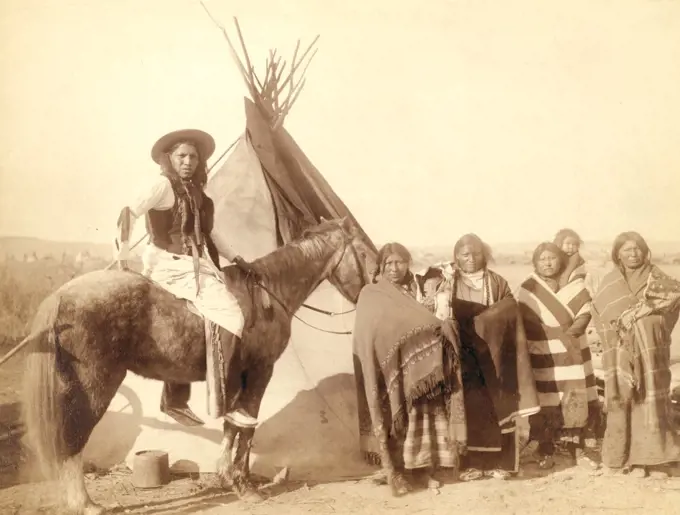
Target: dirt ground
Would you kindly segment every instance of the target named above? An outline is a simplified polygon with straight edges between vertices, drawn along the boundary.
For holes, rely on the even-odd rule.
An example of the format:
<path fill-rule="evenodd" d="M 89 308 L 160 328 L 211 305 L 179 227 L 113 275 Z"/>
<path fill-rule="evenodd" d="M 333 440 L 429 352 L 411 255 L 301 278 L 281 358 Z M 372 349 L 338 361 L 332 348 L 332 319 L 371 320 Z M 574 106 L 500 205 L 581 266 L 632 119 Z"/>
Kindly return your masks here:
<path fill-rule="evenodd" d="M 424 480 L 410 496 L 393 498 L 388 487 L 371 478 L 320 484 L 292 482 L 275 485 L 263 482 L 261 490 L 266 500 L 259 503 L 246 503 L 238 500 L 231 491 L 221 489 L 214 475 L 174 476 L 168 484 L 160 488 L 144 490 L 132 486 L 130 470 L 123 466 L 107 471 L 96 471 L 86 474 L 86 484 L 92 498 L 117 514 L 233 514 L 272 515 L 301 513 L 371 515 L 378 513 L 425 513 L 439 515 L 454 513 L 479 514 L 576 514 L 648 513 L 663 514 L 680 513 L 680 470 L 669 479 L 637 478 L 628 476 L 610 477 L 594 471 L 571 466 L 566 456 L 558 456 L 556 467 L 550 472 L 539 470 L 533 460 L 531 444 L 523 453 L 520 475 L 508 481 L 489 479 L 468 483 L 454 482 L 448 477 L 437 478 L 444 484 L 437 490 L 428 489 Z M 28 465 L 31 461 L 22 451 L 19 434 L 0 441 L 0 514 L 43 514 L 54 515 L 62 513 L 56 506 L 58 490 L 54 483 L 32 481 Z M 2 371 L 1 379 L 5 387 L 1 399 L 7 401 L 16 399 L 16 387 L 7 385 L 8 379 L 17 380 L 16 375 Z M 0 409 L 0 416 L 15 417 L 18 412 L 16 402 L 6 402 Z M 592 449 L 592 457 L 598 459 L 597 449 Z M 6 422 L 1 434 L 7 434 Z"/>
<path fill-rule="evenodd" d="M 231 491 L 221 489 L 214 475 L 205 474 L 188 477 L 173 477 L 169 484 L 157 489 L 141 490 L 131 486 L 131 472 L 125 467 L 89 473 L 86 477 L 87 488 L 94 500 L 120 514 L 235 514 L 272 515 L 301 513 L 371 515 L 378 513 L 427 513 L 437 515 L 455 513 L 478 514 L 575 514 L 650 513 L 663 514 L 680 513 L 680 470 L 670 479 L 634 478 L 629 476 L 609 477 L 599 472 L 572 467 L 565 456 L 558 457 L 556 468 L 548 472 L 539 470 L 532 459 L 531 446 L 524 452 L 519 476 L 509 481 L 490 479 L 468 483 L 453 482 L 444 477 L 442 487 L 437 490 L 428 489 L 425 484 L 409 496 L 393 499 L 387 486 L 378 484 L 371 478 L 321 484 L 290 482 L 277 485 L 263 484 L 262 491 L 267 500 L 254 504 L 239 501 Z M 0 367 L 0 514 L 55 514 L 63 513 L 55 506 L 58 491 L 54 484 L 34 481 L 28 470 L 29 459 L 23 454 L 19 434 L 10 435 L 17 421 L 21 366 L 6 366 Z M 8 349 L 0 348 L 0 356 Z M 593 458 L 599 458 L 595 448 Z M 21 365 L 20 359 L 11 363 Z"/>
<path fill-rule="evenodd" d="M 607 477 L 600 473 L 568 466 L 565 458 L 560 458 L 555 469 L 549 473 L 542 472 L 528 459 L 524 461 L 520 477 L 507 481 L 490 479 L 469 483 L 446 483 L 438 490 L 427 489 L 425 485 L 409 496 L 393 499 L 387 486 L 375 484 L 373 480 L 367 479 L 328 484 L 290 483 L 262 488 L 267 500 L 259 503 L 248 504 L 237 500 L 233 493 L 220 489 L 212 475 L 176 478 L 160 489 L 144 490 L 135 489 L 131 484 L 129 470 L 113 470 L 103 475 L 87 474 L 87 487 L 94 500 L 110 508 L 113 513 L 140 514 L 237 514 L 270 515 L 301 513 L 370 515 L 378 513 L 426 513 L 440 515 L 455 513 L 486 514 L 573 514 L 649 513 L 668 514 L 680 512 L 680 477 L 663 480 L 649 478 Z M 53 506 L 56 495 L 54 484 L 21 482 L 0 488 L 0 514 L 59 514 L 59 510 Z M 3 458 L 8 449 L 3 445 Z"/>

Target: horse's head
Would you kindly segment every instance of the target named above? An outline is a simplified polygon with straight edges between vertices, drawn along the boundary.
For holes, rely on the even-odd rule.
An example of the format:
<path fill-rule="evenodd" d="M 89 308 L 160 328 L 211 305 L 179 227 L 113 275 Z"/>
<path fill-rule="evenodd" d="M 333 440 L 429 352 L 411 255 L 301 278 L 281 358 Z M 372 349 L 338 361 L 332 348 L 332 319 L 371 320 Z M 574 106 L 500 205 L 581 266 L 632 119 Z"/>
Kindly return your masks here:
<path fill-rule="evenodd" d="M 328 262 L 324 275 L 343 295 L 346 299 L 353 303 L 357 302 L 359 294 L 362 288 L 371 281 L 371 272 L 375 269 L 377 255 L 365 239 L 364 235 L 346 218 L 327 221 L 322 219 L 321 223 L 308 231 L 322 235 L 326 243 L 336 250 Z"/>

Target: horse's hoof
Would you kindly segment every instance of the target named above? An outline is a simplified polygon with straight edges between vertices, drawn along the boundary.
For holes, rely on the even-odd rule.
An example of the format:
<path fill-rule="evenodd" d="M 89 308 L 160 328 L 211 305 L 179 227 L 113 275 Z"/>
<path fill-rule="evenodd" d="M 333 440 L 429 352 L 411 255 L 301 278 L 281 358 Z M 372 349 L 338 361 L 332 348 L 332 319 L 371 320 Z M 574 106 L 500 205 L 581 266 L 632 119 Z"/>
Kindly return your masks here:
<path fill-rule="evenodd" d="M 264 496 L 260 492 L 253 488 L 248 488 L 239 495 L 241 500 L 247 503 L 256 503 L 264 501 Z"/>
<path fill-rule="evenodd" d="M 82 514 L 85 515 L 101 515 L 106 514 L 108 510 L 103 506 L 93 503 L 88 505 L 83 509 Z"/>
<path fill-rule="evenodd" d="M 263 501 L 264 497 L 260 493 L 253 483 L 249 480 L 244 480 L 243 479 L 235 481 L 234 488 L 235 491 L 240 500 L 250 503 L 255 503 Z"/>
<path fill-rule="evenodd" d="M 228 490 L 233 489 L 234 485 L 234 481 L 228 478 L 224 478 L 220 477 L 219 479 L 219 483 L 220 487 L 224 490 Z"/>
<path fill-rule="evenodd" d="M 230 489 L 234 487 L 234 481 L 232 475 L 229 473 L 220 473 L 222 472 L 218 473 L 219 485 L 220 483 L 221 488 L 226 489 Z"/>
<path fill-rule="evenodd" d="M 62 506 L 63 512 L 72 515 L 102 515 L 109 512 L 109 510 L 103 506 L 95 503 L 88 503 L 88 504 L 79 506 L 71 505 L 66 504 Z"/>

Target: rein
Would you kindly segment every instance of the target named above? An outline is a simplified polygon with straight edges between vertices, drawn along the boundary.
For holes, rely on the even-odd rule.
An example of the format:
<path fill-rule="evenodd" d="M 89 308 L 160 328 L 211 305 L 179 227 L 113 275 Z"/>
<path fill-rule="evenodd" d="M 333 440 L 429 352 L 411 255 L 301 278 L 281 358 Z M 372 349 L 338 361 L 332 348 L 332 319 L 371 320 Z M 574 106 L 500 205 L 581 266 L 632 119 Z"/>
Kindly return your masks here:
<path fill-rule="evenodd" d="M 336 331 L 323 329 L 315 326 L 307 322 L 301 318 L 295 313 L 291 313 L 283 302 L 268 288 L 260 281 L 252 277 L 249 277 L 255 285 L 263 289 L 266 293 L 277 301 L 277 302 L 289 316 L 298 320 L 309 327 L 328 334 L 345 335 L 351 335 L 353 331 Z M 342 312 L 333 312 L 310 306 L 304 303 L 300 306 L 331 317 L 350 313 L 356 310 L 355 308 Z M 329 275 L 332 275 L 342 262 L 342 259 L 350 246 L 346 240 L 342 255 Z M 356 257 L 356 251 L 352 246 L 352 250 Z M 359 261 L 357 257 L 357 264 Z"/>
<path fill-rule="evenodd" d="M 298 320 L 309 327 L 322 332 L 330 334 L 343 335 L 351 335 L 353 331 L 336 331 L 323 329 L 315 326 L 307 322 L 294 313 L 291 313 L 280 299 L 274 294 L 263 284 L 260 281 L 254 280 L 254 284 L 261 288 L 277 302 L 286 312 L 290 316 Z M 323 310 L 302 304 L 302 306 L 317 312 L 330 316 L 335 316 L 353 312 L 356 309 L 349 310 L 344 312 L 336 313 Z"/>
<path fill-rule="evenodd" d="M 301 306 L 313 311 L 332 317 L 337 316 L 348 314 L 354 312 L 357 308 L 353 308 L 349 310 L 341 312 L 333 312 L 314 307 L 306 304 L 302 304 Z M 257 284 L 261 287 L 262 285 Z M 270 295 L 272 294 L 267 291 Z"/>

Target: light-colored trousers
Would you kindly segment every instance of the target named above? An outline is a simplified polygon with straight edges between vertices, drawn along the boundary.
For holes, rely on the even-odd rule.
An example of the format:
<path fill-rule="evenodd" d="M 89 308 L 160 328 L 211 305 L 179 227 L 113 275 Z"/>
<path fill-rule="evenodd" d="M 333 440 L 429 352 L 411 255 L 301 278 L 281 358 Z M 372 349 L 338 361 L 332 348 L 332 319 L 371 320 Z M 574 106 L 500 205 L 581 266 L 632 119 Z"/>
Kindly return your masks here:
<path fill-rule="evenodd" d="M 200 288 L 197 296 L 193 257 L 186 255 L 174 254 L 159 248 L 152 244 L 148 244 L 142 256 L 143 266 L 143 274 L 157 284 L 177 297 L 190 301 L 205 318 L 215 323 L 240 338 L 242 334 L 244 325 L 244 316 L 235 296 L 228 290 L 223 280 L 222 273 L 209 259 L 199 257 L 199 280 Z"/>

